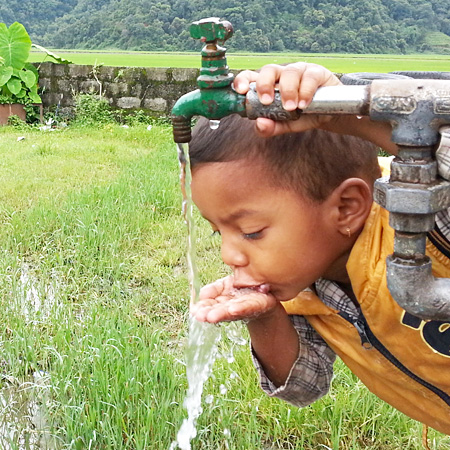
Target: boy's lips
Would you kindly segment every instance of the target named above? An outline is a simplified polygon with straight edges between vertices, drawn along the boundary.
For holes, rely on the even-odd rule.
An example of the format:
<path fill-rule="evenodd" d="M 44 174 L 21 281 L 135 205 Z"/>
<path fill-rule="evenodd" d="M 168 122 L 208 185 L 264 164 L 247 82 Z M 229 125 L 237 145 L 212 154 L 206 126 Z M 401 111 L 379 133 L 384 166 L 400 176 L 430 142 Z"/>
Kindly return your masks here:
<path fill-rule="evenodd" d="M 244 293 L 257 292 L 264 294 L 268 294 L 270 290 L 270 288 L 269 284 L 259 284 L 261 285 L 256 285 L 244 286 L 237 288 L 236 287 L 236 292 L 239 292 L 240 294 Z"/>

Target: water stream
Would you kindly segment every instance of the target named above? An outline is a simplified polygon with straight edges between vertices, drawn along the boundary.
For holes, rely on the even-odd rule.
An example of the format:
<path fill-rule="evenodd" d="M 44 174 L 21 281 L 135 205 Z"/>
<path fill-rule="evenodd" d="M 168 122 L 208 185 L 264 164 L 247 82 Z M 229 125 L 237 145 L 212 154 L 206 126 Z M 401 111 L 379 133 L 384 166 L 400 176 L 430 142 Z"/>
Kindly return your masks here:
<path fill-rule="evenodd" d="M 197 435 L 196 422 L 202 411 L 201 403 L 204 385 L 208 378 L 217 355 L 217 346 L 221 336 L 220 328 L 210 324 L 199 322 L 191 317 L 189 327 L 189 336 L 185 355 L 188 389 L 184 404 L 188 414 L 178 432 L 176 441 L 171 444 L 170 450 L 178 448 L 182 450 L 191 450 L 190 441 Z M 183 212 L 187 226 L 188 244 L 187 255 L 189 280 L 191 292 L 190 302 L 197 302 L 199 295 L 200 284 L 195 260 L 196 250 L 196 239 L 193 215 L 193 206 L 190 186 L 191 178 L 188 144 L 178 144 L 178 152 L 180 164 L 180 178 L 183 197 Z"/>

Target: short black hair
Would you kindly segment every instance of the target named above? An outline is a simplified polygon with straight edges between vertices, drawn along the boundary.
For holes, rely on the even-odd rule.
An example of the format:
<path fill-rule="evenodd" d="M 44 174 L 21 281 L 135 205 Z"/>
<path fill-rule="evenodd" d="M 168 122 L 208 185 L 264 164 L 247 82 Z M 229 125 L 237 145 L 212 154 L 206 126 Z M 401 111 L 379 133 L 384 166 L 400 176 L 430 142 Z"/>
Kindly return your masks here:
<path fill-rule="evenodd" d="M 253 159 L 266 165 L 268 174 L 272 177 L 271 182 L 280 187 L 293 190 L 306 197 L 318 202 L 324 201 L 344 180 L 353 177 L 362 178 L 371 183 L 381 175 L 377 160 L 378 149 L 374 144 L 353 136 L 339 134 L 317 129 L 265 138 L 257 134 L 254 121 L 234 114 L 221 119 L 219 129 L 211 129 L 207 119 L 201 118 L 194 128 L 189 148 L 191 167 L 193 172 L 198 165 L 206 163 L 233 161 L 243 159 Z"/>

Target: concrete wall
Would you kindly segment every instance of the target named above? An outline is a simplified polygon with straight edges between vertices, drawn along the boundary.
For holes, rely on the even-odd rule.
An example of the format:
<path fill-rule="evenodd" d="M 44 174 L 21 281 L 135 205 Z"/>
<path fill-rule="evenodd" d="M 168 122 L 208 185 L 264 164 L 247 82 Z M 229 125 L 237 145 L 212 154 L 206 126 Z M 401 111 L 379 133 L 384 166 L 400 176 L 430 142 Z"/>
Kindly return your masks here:
<path fill-rule="evenodd" d="M 199 74 L 199 69 L 169 68 L 111 67 L 105 66 L 95 68 L 89 65 L 64 65 L 47 62 L 37 66 L 40 74 L 39 83 L 42 93 L 44 108 L 59 105 L 60 110 L 64 113 L 69 114 L 74 105 L 74 93 L 102 93 L 108 100 L 113 108 L 119 108 L 127 110 L 142 109 L 151 115 L 156 116 L 169 115 L 174 104 L 180 96 L 196 88 L 196 79 Z"/>

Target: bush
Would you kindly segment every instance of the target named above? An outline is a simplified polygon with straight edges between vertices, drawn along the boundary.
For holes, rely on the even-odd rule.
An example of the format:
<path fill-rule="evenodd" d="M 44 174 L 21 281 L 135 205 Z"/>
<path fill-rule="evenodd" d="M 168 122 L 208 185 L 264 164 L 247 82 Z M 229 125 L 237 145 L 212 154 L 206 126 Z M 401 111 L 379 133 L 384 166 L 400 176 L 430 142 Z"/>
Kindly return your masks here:
<path fill-rule="evenodd" d="M 82 126 L 89 126 L 101 124 L 106 124 L 114 122 L 114 116 L 108 101 L 103 97 L 97 94 L 77 94 L 75 97 L 75 123 Z"/>

